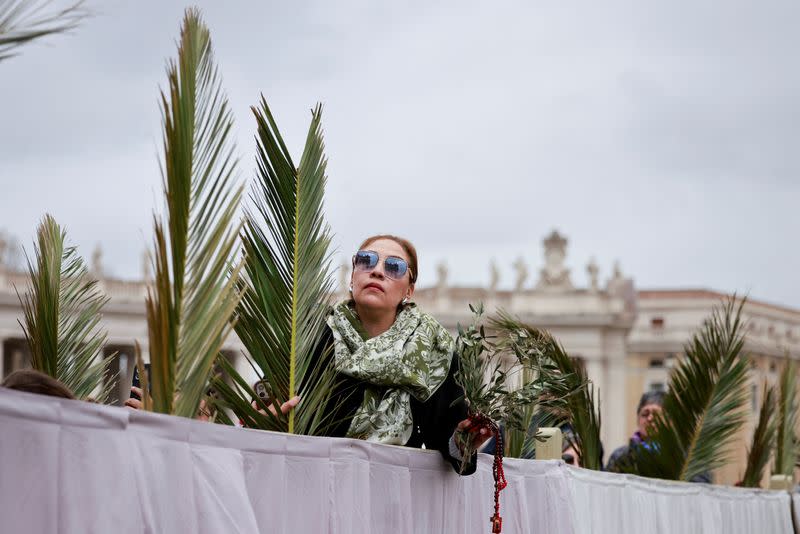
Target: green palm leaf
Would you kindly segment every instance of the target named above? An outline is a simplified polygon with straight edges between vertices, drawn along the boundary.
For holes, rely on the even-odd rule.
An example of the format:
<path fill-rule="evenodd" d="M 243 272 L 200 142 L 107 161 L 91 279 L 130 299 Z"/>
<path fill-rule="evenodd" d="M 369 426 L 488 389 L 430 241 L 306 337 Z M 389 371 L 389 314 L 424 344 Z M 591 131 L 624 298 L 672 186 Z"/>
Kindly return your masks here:
<path fill-rule="evenodd" d="M 102 308 L 109 299 L 100 293 L 96 281 L 91 279 L 81 257 L 77 255 L 75 247 L 65 247 L 66 232 L 47 214 L 38 228 L 35 248 L 36 266 L 29 261 L 30 284 L 27 292 L 19 296 L 24 316 L 23 330 L 31 352 L 33 368 L 60 380 L 80 399 L 90 398 L 105 404 L 113 387 L 113 380 L 107 380 L 106 374 L 113 355 L 103 358 L 102 353 L 107 334 L 98 329 Z"/>
<path fill-rule="evenodd" d="M 565 419 L 573 429 L 572 444 L 578 454 L 580 466 L 588 469 L 597 470 L 602 470 L 601 437 L 600 439 L 601 425 L 600 405 L 595 399 L 595 390 L 588 377 L 585 368 L 574 358 L 570 357 L 559 343 L 552 336 L 547 346 L 546 355 L 552 360 L 561 373 L 572 378 L 572 387 L 577 392 L 565 398 L 563 411 Z M 547 398 L 557 398 L 553 392 Z M 557 407 L 550 408 L 558 413 Z"/>
<path fill-rule="evenodd" d="M 258 177 L 251 196 L 255 208 L 247 211 L 242 238 L 246 255 L 243 298 L 237 313 L 236 331 L 249 353 L 255 372 L 270 384 L 275 404 L 279 405 L 298 394 L 303 401 L 288 416 L 262 416 L 249 405 L 255 395 L 252 389 L 230 366 L 221 361 L 224 370 L 232 377 L 232 386 L 216 381 L 221 398 L 248 426 L 300 434 L 324 434 L 330 423 L 326 409 L 336 378 L 328 361 L 331 351 L 318 345 L 324 333 L 327 308 L 324 303 L 333 286 L 329 251 L 331 236 L 323 214 L 326 163 L 321 125 L 321 106 L 314 109 L 299 167 L 294 164 L 264 97 L 259 108 L 252 108 L 257 124 L 257 153 Z"/>
<path fill-rule="evenodd" d="M 83 0 L 61 9 L 48 9 L 53 2 L 48 0 L 43 1 L 29 0 L 0 0 L 0 61 L 14 56 L 18 47 L 30 42 L 49 35 L 66 32 L 75 28 L 89 13 L 83 7 Z"/>
<path fill-rule="evenodd" d="M 726 458 L 730 442 L 745 421 L 744 409 L 747 399 L 747 363 L 741 354 L 744 343 L 743 323 L 740 317 L 744 299 L 737 306 L 735 296 L 721 307 L 717 307 L 684 349 L 685 356 L 671 373 L 669 390 L 664 400 L 662 414 L 654 420 L 652 446 L 637 448 L 634 462 L 622 469 L 646 476 L 667 479 L 689 481 L 721 466 Z"/>
<path fill-rule="evenodd" d="M 533 458 L 535 454 L 536 435 L 540 426 L 537 415 L 536 405 L 530 404 L 523 407 L 521 412 L 522 422 L 522 428 L 506 427 L 505 429 L 504 444 L 505 448 L 504 453 L 504 457 L 515 458 Z M 529 368 L 522 371 L 522 384 L 528 384 L 533 382 L 535 378 Z"/>
<path fill-rule="evenodd" d="M 753 434 L 748 453 L 746 469 L 741 485 L 745 487 L 759 487 L 775 443 L 777 428 L 777 420 L 775 416 L 776 401 L 775 390 L 765 383 L 763 393 L 759 419 Z"/>
<path fill-rule="evenodd" d="M 541 412 L 537 418 L 529 414 L 530 422 L 527 426 L 525 450 L 534 447 L 533 439 L 535 432 L 530 424 L 535 422 L 539 426 L 549 426 L 569 423 L 573 430 L 572 444 L 579 453 L 580 466 L 590 469 L 598 470 L 602 468 L 601 461 L 600 420 L 599 407 L 595 406 L 594 388 L 589 381 L 584 368 L 574 358 L 570 357 L 557 340 L 546 331 L 522 323 L 504 312 L 499 312 L 497 318 L 491 324 L 501 332 L 526 332 L 526 338 L 533 341 L 541 348 L 542 356 L 548 363 L 542 367 L 552 372 L 539 374 L 537 379 L 542 384 L 539 405 Z"/>
<path fill-rule="evenodd" d="M 796 364 L 794 360 L 787 359 L 782 371 L 779 384 L 778 405 L 777 439 L 775 451 L 775 466 L 773 474 L 793 476 L 796 460 L 797 437 L 795 432 L 798 416 L 798 406 L 796 380 Z"/>
<path fill-rule="evenodd" d="M 232 265 L 232 260 L 237 254 L 237 237 L 241 224 L 234 224 L 243 188 L 234 184 L 236 164 L 231 136 L 232 116 L 214 64 L 209 32 L 196 9 L 188 9 L 184 17 L 176 62 L 170 61 L 167 68 L 168 90 L 161 93 L 162 101 L 164 157 L 162 171 L 166 201 L 166 224 L 154 216 L 155 235 L 153 260 L 155 276 L 146 299 L 152 390 L 152 409 L 158 412 L 193 417 L 205 392 L 214 361 L 232 329 L 230 320 L 241 296 L 237 286 L 241 264 Z"/>

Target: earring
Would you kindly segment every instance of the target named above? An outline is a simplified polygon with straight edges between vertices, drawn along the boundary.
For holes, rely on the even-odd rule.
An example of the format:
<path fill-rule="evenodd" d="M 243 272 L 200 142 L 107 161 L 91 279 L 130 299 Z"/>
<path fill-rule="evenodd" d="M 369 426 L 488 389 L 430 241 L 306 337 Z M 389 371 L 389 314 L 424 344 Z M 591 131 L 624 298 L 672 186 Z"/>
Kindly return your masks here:
<path fill-rule="evenodd" d="M 352 282 L 349 287 L 349 292 L 352 293 L 353 291 L 353 287 Z"/>
<path fill-rule="evenodd" d="M 409 301 L 409 297 L 407 296 L 402 300 L 402 304 L 404 305 L 408 303 Z"/>

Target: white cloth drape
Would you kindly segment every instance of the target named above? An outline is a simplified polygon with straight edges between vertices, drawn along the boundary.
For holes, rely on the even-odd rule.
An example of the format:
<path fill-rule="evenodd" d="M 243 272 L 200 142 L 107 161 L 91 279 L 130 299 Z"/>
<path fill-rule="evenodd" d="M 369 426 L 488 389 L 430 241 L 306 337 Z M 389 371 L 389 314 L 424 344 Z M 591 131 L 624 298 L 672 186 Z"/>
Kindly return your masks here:
<path fill-rule="evenodd" d="M 4 533 L 228 533 L 488 533 L 493 501 L 492 458 L 482 455 L 476 475 L 459 478 L 437 453 L 344 439 L 302 437 L 214 425 L 178 418 L 23 393 L 0 388 L 0 530 Z M 509 486 L 500 496 L 504 533 L 614 533 L 791 533 L 790 496 L 786 493 L 665 482 L 570 468 L 558 462 L 508 460 L 504 463 Z"/>

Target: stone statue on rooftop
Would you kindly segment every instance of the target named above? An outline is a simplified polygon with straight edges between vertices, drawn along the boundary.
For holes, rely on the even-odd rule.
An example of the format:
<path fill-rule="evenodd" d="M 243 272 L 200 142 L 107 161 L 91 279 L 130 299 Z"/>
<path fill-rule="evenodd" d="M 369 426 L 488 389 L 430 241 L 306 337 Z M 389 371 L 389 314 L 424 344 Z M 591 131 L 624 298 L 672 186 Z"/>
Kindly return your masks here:
<path fill-rule="evenodd" d="M 617 259 L 614 264 L 612 277 L 608 280 L 607 288 L 610 293 L 618 295 L 623 291 L 626 281 L 623 274 L 621 268 L 620 263 Z"/>
<path fill-rule="evenodd" d="M 447 280 L 449 273 L 448 267 L 444 261 L 443 261 L 438 264 L 436 268 L 437 272 L 437 276 L 436 289 L 441 291 L 447 288 Z"/>
<path fill-rule="evenodd" d="M 4 267 L 8 271 L 22 271 L 25 267 L 25 258 L 23 250 L 17 239 L 9 233 L 0 231 L 0 267 Z"/>
<path fill-rule="evenodd" d="M 525 282 L 528 276 L 528 269 L 522 257 L 519 257 L 512 266 L 516 272 L 516 276 L 515 283 L 514 287 L 516 291 L 522 290 Z"/>
<path fill-rule="evenodd" d="M 596 262 L 593 256 L 589 262 L 586 268 L 588 274 L 590 283 L 589 289 L 593 292 L 597 292 L 599 289 L 599 283 L 598 279 L 599 273 L 599 268 L 596 263 Z"/>
<path fill-rule="evenodd" d="M 554 230 L 550 235 L 543 240 L 545 252 L 545 266 L 540 271 L 540 278 L 536 288 L 545 289 L 573 289 L 568 270 L 564 264 L 568 240 Z"/>
<path fill-rule="evenodd" d="M 490 264 L 490 276 L 489 289 L 491 292 L 495 292 L 499 284 L 499 280 L 500 276 L 498 267 L 495 260 L 493 258 Z"/>
<path fill-rule="evenodd" d="M 101 245 L 98 243 L 92 253 L 91 257 L 91 261 L 90 270 L 96 277 L 100 278 L 104 275 L 103 269 L 102 258 L 102 254 L 103 254 Z"/>
<path fill-rule="evenodd" d="M 623 278 L 623 274 L 621 270 L 621 266 L 619 261 L 618 260 L 614 262 L 613 273 L 613 280 L 622 280 Z"/>

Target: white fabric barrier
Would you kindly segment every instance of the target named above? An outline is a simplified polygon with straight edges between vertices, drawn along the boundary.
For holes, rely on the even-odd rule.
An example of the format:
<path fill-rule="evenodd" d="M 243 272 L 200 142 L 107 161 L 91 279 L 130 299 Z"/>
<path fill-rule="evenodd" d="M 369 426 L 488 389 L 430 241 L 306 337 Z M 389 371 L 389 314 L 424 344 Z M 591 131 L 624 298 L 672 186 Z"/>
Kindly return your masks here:
<path fill-rule="evenodd" d="M 370 444 L 356 440 L 303 437 L 221 426 L 184 419 L 23 393 L 0 388 L 0 530 L 4 533 L 255 533 L 487 533 L 494 500 L 490 457 L 482 455 L 476 475 L 459 478 L 436 452 Z M 571 468 L 560 462 L 508 460 L 504 464 L 509 487 L 501 493 L 502 532 L 564 534 L 595 533 L 792 533 L 788 493 L 663 482 Z"/>

